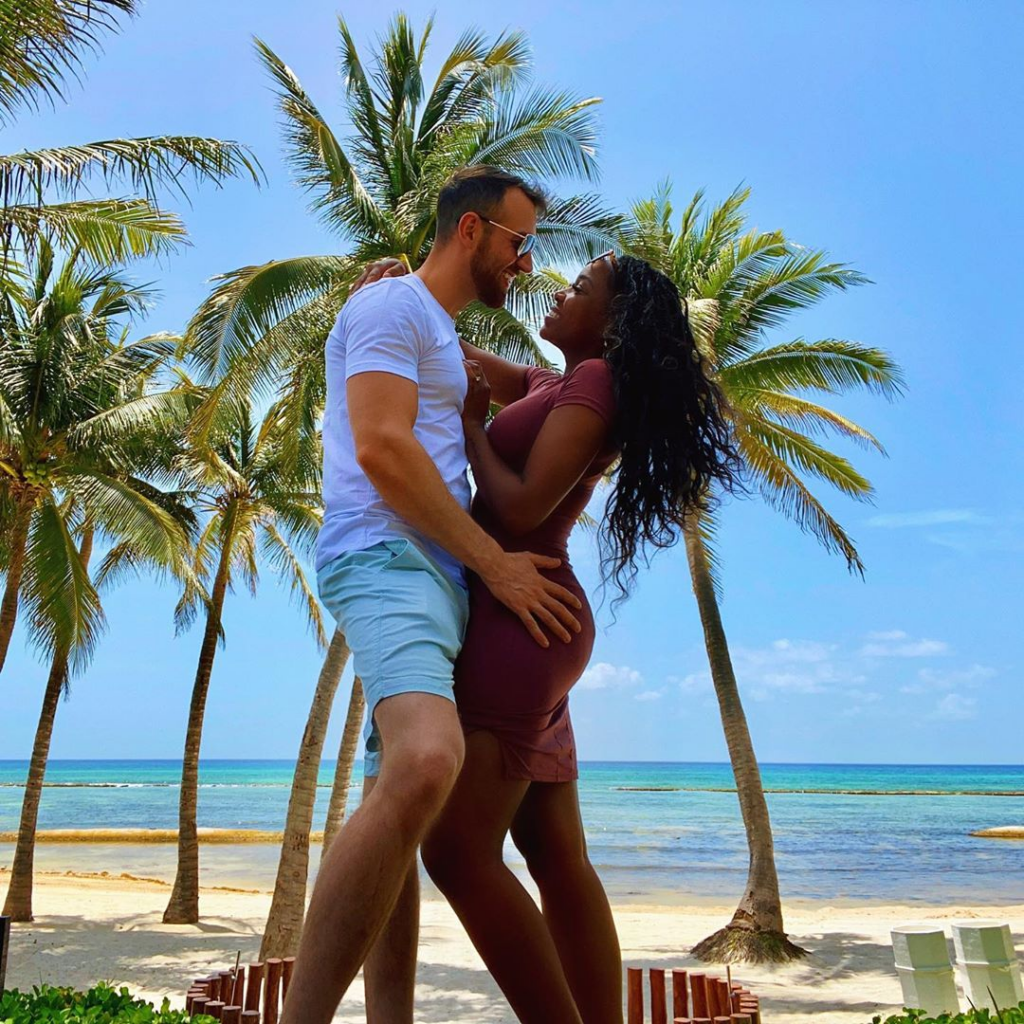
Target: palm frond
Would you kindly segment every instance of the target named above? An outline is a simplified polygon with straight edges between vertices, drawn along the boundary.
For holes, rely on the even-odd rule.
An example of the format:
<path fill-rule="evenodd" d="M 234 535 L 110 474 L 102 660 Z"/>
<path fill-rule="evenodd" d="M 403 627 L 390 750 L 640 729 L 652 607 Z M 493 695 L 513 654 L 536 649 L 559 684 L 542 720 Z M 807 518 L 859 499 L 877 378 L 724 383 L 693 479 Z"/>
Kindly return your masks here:
<path fill-rule="evenodd" d="M 328 642 L 322 611 L 301 563 L 285 539 L 273 525 L 268 523 L 264 527 L 264 554 L 272 568 L 288 584 L 290 592 L 306 615 L 308 625 L 320 648 L 324 649 Z"/>
<path fill-rule="evenodd" d="M 101 33 L 116 29 L 118 14 L 135 14 L 138 0 L 0 0 L 0 119 L 9 120 L 20 107 L 37 108 L 41 100 L 64 99 L 64 82 L 68 76 L 77 77 L 83 55 L 98 50 Z"/>
<path fill-rule="evenodd" d="M 51 496 L 46 496 L 39 504 L 33 517 L 26 558 L 28 570 L 23 578 L 22 593 L 31 643 L 51 658 L 57 651 L 69 656 L 73 668 L 80 668 L 89 660 L 104 626 L 104 618 L 100 600 L 70 529 L 66 509 L 58 506 Z"/>
<path fill-rule="evenodd" d="M 102 199 L 40 205 L 16 205 L 0 207 L 0 231 L 10 231 L 21 237 L 23 246 L 30 251 L 42 231 L 50 232 L 61 249 L 74 252 L 81 251 L 98 264 L 115 264 L 138 258 L 163 255 L 186 243 L 186 230 L 177 215 L 156 208 L 144 199 Z"/>
<path fill-rule="evenodd" d="M 618 247 L 617 242 L 623 223 L 622 217 L 607 210 L 598 196 L 586 194 L 553 201 L 538 224 L 539 247 L 546 260 L 561 265 L 585 263 L 602 253 Z"/>
<path fill-rule="evenodd" d="M 602 101 L 595 97 L 579 99 L 566 92 L 537 87 L 524 94 L 511 90 L 502 91 L 488 109 L 486 119 L 470 162 L 474 164 L 495 164 L 520 175 L 593 180 L 597 178 L 596 150 L 598 131 L 593 108 Z"/>
<path fill-rule="evenodd" d="M 456 328 L 460 336 L 472 344 L 498 354 L 511 361 L 541 366 L 549 365 L 532 334 L 511 312 L 504 308 L 493 309 L 480 303 L 472 303 L 461 312 L 456 321 Z"/>
<path fill-rule="evenodd" d="M 797 340 L 763 349 L 720 368 L 721 381 L 727 388 L 758 388 L 776 391 L 813 390 L 834 393 L 861 387 L 889 398 L 897 397 L 903 390 L 902 372 L 892 358 L 882 350 L 855 342 L 837 339 L 826 339 L 812 342 Z"/>
<path fill-rule="evenodd" d="M 849 571 L 864 575 L 864 567 L 853 541 L 839 523 L 829 514 L 801 480 L 793 469 L 753 432 L 743 431 L 736 437 L 739 451 L 765 502 L 793 521 L 802 529 L 810 533 L 829 551 L 840 554 L 845 558 Z"/>
<path fill-rule="evenodd" d="M 107 140 L 77 145 L 0 155 L 0 193 L 8 197 L 6 205 L 26 204 L 52 189 L 62 195 L 73 194 L 97 177 L 107 185 L 128 182 L 133 191 L 154 200 L 160 188 L 168 188 L 186 198 L 185 181 L 221 183 L 228 178 L 246 175 L 258 186 L 263 180 L 262 169 L 249 149 L 235 142 L 195 136 L 156 136 Z"/>
<path fill-rule="evenodd" d="M 270 334 L 274 327 L 298 309 L 328 293 L 345 291 L 359 269 L 349 258 L 328 256 L 308 256 L 244 267 L 216 277 L 217 286 L 193 317 L 187 328 L 185 345 L 189 355 L 195 360 L 203 380 L 210 382 L 219 379 L 236 359 L 245 356 L 259 339 Z"/>

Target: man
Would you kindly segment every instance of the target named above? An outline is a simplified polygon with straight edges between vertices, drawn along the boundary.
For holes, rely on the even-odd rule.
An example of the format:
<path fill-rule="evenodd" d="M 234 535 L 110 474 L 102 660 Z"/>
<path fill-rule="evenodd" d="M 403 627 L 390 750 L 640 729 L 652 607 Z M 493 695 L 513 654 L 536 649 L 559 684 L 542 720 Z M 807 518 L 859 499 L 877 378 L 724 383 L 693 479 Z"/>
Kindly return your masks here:
<path fill-rule="evenodd" d="M 580 608 L 575 597 L 537 571 L 558 565 L 558 559 L 505 551 L 471 520 L 461 409 L 472 364 L 464 364 L 452 318 L 473 299 L 500 308 L 514 276 L 532 272 L 532 244 L 543 196 L 517 177 L 481 165 L 457 172 L 439 194 L 435 245 L 416 274 L 382 281 L 350 297 L 327 341 L 327 400 L 323 427 L 325 517 L 317 548 L 319 592 L 347 637 L 367 698 L 367 731 L 364 798 L 321 864 L 281 1024 L 326 1024 L 365 960 L 368 1024 L 412 1024 L 419 898 L 416 851 L 455 783 L 463 755 L 463 739 L 453 699 L 452 671 L 469 614 L 463 565 L 474 571 L 499 600 L 517 614 L 538 643 L 568 642 L 579 625 L 569 608 Z"/>

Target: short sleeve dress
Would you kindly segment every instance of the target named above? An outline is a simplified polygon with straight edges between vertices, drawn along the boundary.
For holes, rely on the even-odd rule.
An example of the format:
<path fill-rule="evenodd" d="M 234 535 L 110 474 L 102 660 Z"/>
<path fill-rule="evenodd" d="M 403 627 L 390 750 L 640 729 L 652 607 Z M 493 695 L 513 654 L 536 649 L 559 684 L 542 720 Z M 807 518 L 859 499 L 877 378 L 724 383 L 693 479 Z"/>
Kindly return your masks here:
<path fill-rule="evenodd" d="M 611 371 L 603 359 L 585 360 L 565 376 L 537 367 L 526 371 L 527 395 L 497 413 L 487 432 L 492 448 L 513 469 L 521 472 L 549 412 L 562 405 L 582 405 L 595 411 L 607 425 L 607 441 L 580 480 L 544 522 L 528 534 L 508 535 L 480 492 L 471 505 L 474 519 L 508 551 L 528 551 L 562 558 L 562 566 L 544 573 L 575 594 L 584 606 L 576 615 L 583 629 L 567 644 L 555 639 L 547 649 L 536 643 L 519 620 L 470 573 L 470 617 L 465 641 L 455 667 L 455 696 L 464 731 L 487 730 L 496 736 L 501 746 L 505 777 L 548 782 L 570 781 L 578 777 L 577 760 L 567 696 L 589 663 L 596 632 L 588 600 L 568 561 L 567 538 L 600 479 L 618 455 L 611 439 L 616 405 Z"/>

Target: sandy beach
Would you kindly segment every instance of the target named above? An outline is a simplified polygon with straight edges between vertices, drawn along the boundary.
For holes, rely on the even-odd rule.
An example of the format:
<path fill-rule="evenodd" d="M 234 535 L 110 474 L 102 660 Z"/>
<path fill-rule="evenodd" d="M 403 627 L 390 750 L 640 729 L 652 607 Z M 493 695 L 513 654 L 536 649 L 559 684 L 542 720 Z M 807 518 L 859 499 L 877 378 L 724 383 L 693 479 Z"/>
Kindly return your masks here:
<path fill-rule="evenodd" d="M 187 983 L 193 977 L 232 965 L 239 949 L 244 963 L 255 957 L 270 900 L 269 892 L 214 887 L 202 889 L 202 922 L 197 926 L 162 925 L 161 916 L 168 892 L 166 880 L 84 873 L 40 872 L 36 880 L 35 923 L 15 927 L 7 980 L 8 987 L 27 988 L 45 981 L 84 988 L 101 979 L 130 985 L 136 992 L 157 1002 L 167 995 L 178 1006 Z M 761 995 L 767 1023 L 798 1024 L 812 1020 L 837 1024 L 868 1024 L 874 1014 L 897 1010 L 901 992 L 892 964 L 888 929 L 899 923 L 924 922 L 945 926 L 956 919 L 993 917 L 1010 923 L 1019 945 L 1024 931 L 1024 906 L 923 908 L 919 906 L 804 903 L 787 904 L 787 922 L 791 937 L 811 952 L 804 962 L 783 967 L 738 968 L 733 975 Z M 441 899 L 424 900 L 416 1019 L 424 1024 L 511 1024 L 515 1021 L 451 911 Z M 614 907 L 626 964 L 634 966 L 693 967 L 689 947 L 729 917 L 727 906 L 671 907 L 621 904 Z M 348 1024 L 362 1024 L 362 986 L 357 981 L 334 1020 Z M 8 872 L 0 868 L 0 898 L 6 890 Z"/>

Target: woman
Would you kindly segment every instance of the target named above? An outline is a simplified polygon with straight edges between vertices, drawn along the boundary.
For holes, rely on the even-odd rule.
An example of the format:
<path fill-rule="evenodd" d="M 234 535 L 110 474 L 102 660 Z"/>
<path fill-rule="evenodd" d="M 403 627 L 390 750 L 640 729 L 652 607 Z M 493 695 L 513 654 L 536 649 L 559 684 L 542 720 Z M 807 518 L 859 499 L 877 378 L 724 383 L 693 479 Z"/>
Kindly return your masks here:
<path fill-rule="evenodd" d="M 602 530 L 603 568 L 626 597 L 634 581 L 638 554 L 676 542 L 686 514 L 698 507 L 713 480 L 731 487 L 735 462 L 719 392 L 706 375 L 676 288 L 669 279 L 642 260 L 607 253 L 586 266 L 571 287 L 559 292 L 539 334 L 565 355 L 565 373 L 515 364 L 464 343 L 469 384 L 463 415 L 469 459 L 477 486 L 473 517 L 507 549 L 557 556 L 563 563 L 550 574 L 582 601 L 581 632 L 568 643 L 541 648 L 482 584 L 470 578 L 470 622 L 455 673 L 456 701 L 466 735 L 465 761 L 452 796 L 421 849 L 427 872 L 450 902 L 520 1021 L 530 1024 L 622 1024 L 621 958 L 609 902 L 587 855 L 578 799 L 576 754 L 567 695 L 588 664 L 594 641 L 593 615 L 568 559 L 567 539 L 601 477 L 616 466 Z M 541 893 L 542 912 L 502 860 L 503 843 L 509 831 Z M 488 428 L 483 425 L 491 402 L 503 407 Z"/>

